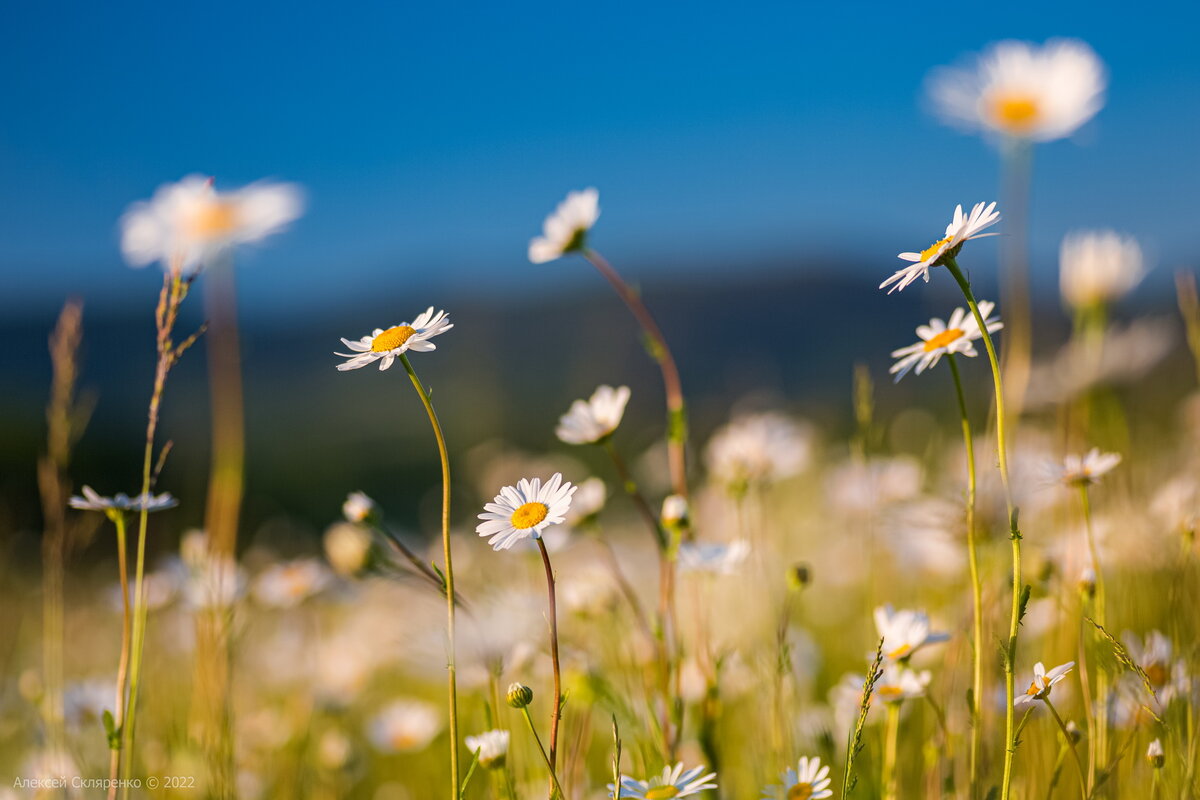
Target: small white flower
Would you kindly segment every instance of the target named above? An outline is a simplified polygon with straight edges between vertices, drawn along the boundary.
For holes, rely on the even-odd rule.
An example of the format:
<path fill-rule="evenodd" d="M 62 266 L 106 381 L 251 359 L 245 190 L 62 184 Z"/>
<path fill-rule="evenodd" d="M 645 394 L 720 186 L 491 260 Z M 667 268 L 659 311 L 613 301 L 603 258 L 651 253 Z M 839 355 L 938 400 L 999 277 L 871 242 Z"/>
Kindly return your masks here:
<path fill-rule="evenodd" d="M 709 471 L 719 481 L 736 490 L 744 489 L 749 484 L 774 482 L 796 475 L 807 467 L 811 457 L 812 443 L 811 430 L 780 413 L 770 412 L 738 417 L 714 434 L 707 445 L 706 460 Z"/>
<path fill-rule="evenodd" d="M 531 263 L 544 263 L 558 259 L 566 253 L 581 250 L 584 246 L 587 233 L 599 217 L 598 192 L 594 187 L 581 191 L 572 191 L 544 221 L 542 236 L 531 239 L 528 254 Z"/>
<path fill-rule="evenodd" d="M 729 543 L 706 543 L 684 542 L 679 545 L 678 560 L 680 570 L 687 572 L 704 572 L 716 575 L 730 575 L 735 573 L 748 556 L 750 551 L 750 543 L 742 538 Z"/>
<path fill-rule="evenodd" d="M 1018 695 L 1014 701 L 1014 706 L 1022 706 L 1048 697 L 1053 686 L 1062 681 L 1073 668 L 1076 663 L 1072 661 L 1058 666 L 1047 672 L 1042 662 L 1037 662 L 1034 667 L 1034 677 L 1031 684 L 1024 694 Z"/>
<path fill-rule="evenodd" d="M 964 215 L 961 205 L 956 206 L 954 217 L 946 229 L 945 236 L 921 252 L 904 252 L 897 255 L 900 259 L 915 263 L 899 270 L 881 284 L 879 288 L 892 287 L 888 293 L 906 288 L 919 277 L 929 282 L 929 269 L 942 263 L 945 257 L 955 257 L 963 243 L 972 239 L 995 235 L 980 233 L 1000 220 L 1000 215 L 995 210 L 996 202 L 986 205 L 982 202 L 975 205 L 969 215 Z"/>
<path fill-rule="evenodd" d="M 257 241 L 281 230 L 302 214 L 303 201 L 300 189 L 294 185 L 265 182 L 255 183 L 233 192 L 217 193 L 211 179 L 191 174 L 177 183 L 161 185 L 151 200 L 133 204 L 121 219 L 121 247 L 126 259 L 132 266 L 140 267 L 159 260 L 166 269 L 177 270 L 186 275 L 193 274 L 206 266 L 234 245 Z"/>
<path fill-rule="evenodd" d="M 714 781 L 716 773 L 703 774 L 705 767 L 701 766 L 684 771 L 682 761 L 673 766 L 664 767 L 661 775 L 642 781 L 624 776 L 620 779 L 620 796 L 632 800 L 659 800 L 663 798 L 679 798 L 697 794 L 708 789 L 714 789 L 718 787 Z M 607 788 L 611 792 L 615 787 L 610 783 Z"/>
<path fill-rule="evenodd" d="M 155 496 L 151 493 L 131 497 L 121 492 L 112 497 L 101 496 L 90 487 L 85 485 L 82 489 L 82 496 L 72 496 L 68 503 L 74 509 L 110 512 L 122 511 L 139 512 L 144 510 L 150 513 L 178 506 L 178 500 L 168 493 Z"/>
<path fill-rule="evenodd" d="M 626 385 L 616 388 L 606 385 L 600 385 L 588 400 L 575 400 L 568 412 L 560 417 L 556 432 L 558 438 L 566 444 L 593 444 L 601 441 L 613 433 L 620 423 L 627 403 L 630 397 L 630 389 Z"/>
<path fill-rule="evenodd" d="M 492 503 L 484 504 L 485 512 L 477 516 L 484 521 L 475 528 L 480 536 L 487 537 L 494 550 L 509 549 L 517 542 L 528 537 L 539 538 L 546 528 L 564 522 L 576 489 L 570 482 L 563 483 L 561 473 L 556 473 L 543 485 L 539 478 L 520 480 L 516 486 L 503 487 Z"/>
<path fill-rule="evenodd" d="M 378 513 L 378 508 L 374 500 L 361 491 L 349 493 L 342 507 L 343 516 L 349 523 L 363 523 Z"/>
<path fill-rule="evenodd" d="M 252 590 L 255 598 L 263 605 L 276 608 L 292 608 L 323 590 L 330 582 L 332 577 L 329 571 L 316 559 L 306 558 L 280 564 L 273 564 L 257 576 Z"/>
<path fill-rule="evenodd" d="M 433 706 L 422 701 L 405 699 L 392 702 L 373 717 L 369 724 L 368 735 L 374 746 L 380 751 L 386 753 L 404 753 L 420 751 L 427 747 L 442 729 L 442 721 L 438 710 Z"/>
<path fill-rule="evenodd" d="M 894 662 L 889 662 L 884 664 L 881 676 L 875 686 L 875 696 L 885 703 L 898 703 L 908 699 L 923 697 L 931 679 L 931 673 L 927 670 L 918 672 Z"/>
<path fill-rule="evenodd" d="M 351 523 L 339 523 L 331 526 L 326 532 L 323 541 L 326 558 L 336 573 L 343 576 L 355 576 L 367 567 L 370 557 L 373 540 L 370 533 L 359 525 Z"/>
<path fill-rule="evenodd" d="M 566 517 L 567 524 L 574 526 L 593 518 L 604 508 L 607 498 L 607 486 L 603 480 L 593 476 L 582 481 L 578 486 L 572 501 L 571 507 Z"/>
<path fill-rule="evenodd" d="M 897 611 L 890 604 L 875 608 L 874 618 L 878 633 L 883 638 L 883 654 L 889 661 L 901 661 L 906 660 L 922 647 L 949 640 L 949 633 L 931 632 L 931 624 L 926 612 L 906 609 Z"/>
<path fill-rule="evenodd" d="M 1099 479 L 1120 464 L 1122 457 L 1116 453 L 1103 453 L 1097 448 L 1093 448 L 1084 455 L 1068 455 L 1061 465 L 1054 464 L 1049 466 L 1049 472 L 1054 479 L 1070 486 L 1082 486 L 1097 483 Z"/>
<path fill-rule="evenodd" d="M 1159 769 L 1163 767 L 1165 763 L 1165 751 L 1160 739 L 1156 738 L 1149 744 L 1146 754 L 1146 758 L 1154 768 Z"/>
<path fill-rule="evenodd" d="M 473 736 L 465 737 L 465 743 L 468 750 L 476 755 L 480 766 L 489 769 L 503 766 L 509 748 L 510 734 L 508 730 L 492 730 Z"/>
<path fill-rule="evenodd" d="M 960 354 L 967 357 L 974 357 L 978 354 L 972 343 L 983 336 L 974 315 L 968 310 L 958 306 L 951 314 L 948 323 L 939 318 L 932 318 L 928 325 L 919 326 L 915 331 L 922 341 L 891 352 L 892 357 L 900 359 L 889 369 L 897 382 L 912 369 L 918 374 L 936 365 L 944 354 Z M 988 301 L 979 301 L 979 310 L 985 321 L 988 333 L 994 333 L 1002 328 L 1003 324 L 998 317 L 990 317 L 995 304 Z"/>
<path fill-rule="evenodd" d="M 670 494 L 663 501 L 660 517 L 662 524 L 667 527 L 677 526 L 687 522 L 689 518 L 689 507 L 687 499 L 677 494 Z"/>
<path fill-rule="evenodd" d="M 1104 67 L 1091 48 L 1081 41 L 1057 39 L 1040 46 L 1021 41 L 1005 41 L 995 44 L 971 66 L 943 69 L 934 73 L 929 84 L 929 93 L 937 113 L 948 123 L 968 131 L 978 130 L 1010 138 L 1043 142 L 1068 137 L 1096 114 L 1103 105 L 1106 80 Z"/>
<path fill-rule="evenodd" d="M 774 785 L 764 789 L 763 800 L 794 800 L 801 798 L 808 800 L 821 800 L 832 796 L 834 792 L 830 789 L 829 766 L 821 766 L 820 757 L 800 757 L 796 770 L 789 767 L 782 775 L 783 786 Z"/>
<path fill-rule="evenodd" d="M 434 312 L 434 306 L 430 307 L 410 323 L 403 322 L 387 329 L 375 329 L 372 333 L 356 341 L 341 340 L 353 353 L 334 353 L 349 360 L 336 366 L 339 371 L 358 369 L 379 360 L 381 371 L 390 368 L 397 357 L 410 350 L 414 352 L 426 352 L 436 350 L 436 345 L 430 339 L 445 332 L 454 327 L 445 311 Z"/>
<path fill-rule="evenodd" d="M 1110 231 L 1082 231 L 1069 234 L 1063 239 L 1060 249 L 1060 289 L 1065 302 L 1077 309 L 1084 309 L 1109 302 L 1125 295 L 1137 285 L 1145 274 L 1143 253 L 1136 239 Z"/>

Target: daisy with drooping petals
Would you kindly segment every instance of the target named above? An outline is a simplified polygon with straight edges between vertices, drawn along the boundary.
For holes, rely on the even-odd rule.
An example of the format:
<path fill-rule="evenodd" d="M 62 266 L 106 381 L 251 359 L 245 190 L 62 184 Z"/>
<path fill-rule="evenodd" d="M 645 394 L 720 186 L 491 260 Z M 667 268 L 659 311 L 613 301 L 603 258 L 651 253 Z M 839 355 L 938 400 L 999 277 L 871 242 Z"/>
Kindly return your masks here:
<path fill-rule="evenodd" d="M 1060 290 L 1063 298 L 1071 307 L 1080 310 L 1102 305 L 1125 295 L 1137 285 L 1145 274 L 1143 253 L 1136 239 L 1109 231 L 1080 231 L 1071 233 L 1064 237 L 1060 247 Z"/>
<path fill-rule="evenodd" d="M 932 75 L 928 89 L 936 113 L 947 123 L 969 131 L 982 131 L 1013 139 L 1043 142 L 1068 137 L 1096 114 L 1103 105 L 1106 80 L 1104 66 L 1090 47 L 1081 41 L 1057 39 L 1040 46 L 1025 42 L 1005 41 L 996 44 L 978 58 L 976 64 L 964 67 L 941 69 Z"/>
<path fill-rule="evenodd" d="M 947 226 L 945 236 L 921 252 L 904 252 L 897 255 L 900 259 L 916 263 L 899 270 L 881 284 L 879 288 L 892 287 L 888 293 L 903 289 L 920 277 L 929 282 L 929 269 L 938 265 L 946 258 L 956 257 L 963 243 L 971 239 L 994 235 L 980 233 L 1000 220 L 1000 214 L 995 211 L 996 203 L 985 204 L 981 202 L 975 205 L 969 215 L 964 215 L 961 204 L 956 207 L 952 222 Z"/>
<path fill-rule="evenodd" d="M 1053 464 L 1048 467 L 1053 478 L 1069 486 L 1085 486 L 1097 483 L 1099 479 L 1120 464 L 1122 456 L 1116 453 L 1102 453 L 1099 449 L 1094 447 L 1084 455 L 1068 455 L 1061 465 Z"/>
<path fill-rule="evenodd" d="M 892 357 L 900 359 L 888 371 L 894 375 L 897 382 L 915 367 L 916 375 L 936 365 L 944 354 L 961 354 L 967 357 L 975 357 L 977 352 L 972 344 L 983 335 L 973 314 L 959 306 L 952 313 L 947 323 L 939 318 L 932 318 L 928 325 L 919 326 L 915 331 L 922 341 L 891 352 Z M 979 310 L 985 321 L 988 333 L 994 333 L 1002 328 L 1003 324 L 998 317 L 989 317 L 996 304 L 989 301 L 979 301 Z"/>
<path fill-rule="evenodd" d="M 378 329 L 356 341 L 340 340 L 354 353 L 334 353 L 349 360 L 336 366 L 339 371 L 358 369 L 379 360 L 381 371 L 390 368 L 396 358 L 410 350 L 416 352 L 426 352 L 436 350 L 436 345 L 430 339 L 445 332 L 454 327 L 449 321 L 447 313 L 443 311 L 434 312 L 434 307 L 430 307 L 410 323 L 401 323 L 386 329 Z"/>
<path fill-rule="evenodd" d="M 820 757 L 801 757 L 796 769 L 789 768 L 782 774 L 783 786 L 774 785 L 764 789 L 763 800 L 819 800 L 833 796 L 833 792 L 830 788 L 829 767 L 821 765 Z"/>
<path fill-rule="evenodd" d="M 577 487 L 568 482 L 563 483 L 561 473 L 555 473 L 544 485 L 539 478 L 520 480 L 516 486 L 505 486 L 491 503 L 485 504 L 485 512 L 477 516 L 484 521 L 475 528 L 481 537 L 487 537 L 494 550 L 509 549 L 517 542 L 528 537 L 538 539 L 546 528 L 563 523 Z"/>
<path fill-rule="evenodd" d="M 890 604 L 875 608 L 874 618 L 878 632 L 883 640 L 883 654 L 889 661 L 905 661 L 923 646 L 948 641 L 950 637 L 948 633 L 932 632 L 929 618 L 925 612 L 905 609 L 897 611 Z"/>
<path fill-rule="evenodd" d="M 664 767 L 661 775 L 642 781 L 624 776 L 620 779 L 620 793 L 622 797 L 634 800 L 664 800 L 668 798 L 680 798 L 698 794 L 703 791 L 717 788 L 715 771 L 702 776 L 705 767 L 701 766 L 684 771 L 682 761 L 673 766 Z M 615 787 L 609 783 L 608 790 L 613 791 Z"/>
<path fill-rule="evenodd" d="M 620 423 L 631 393 L 628 386 L 614 387 L 607 385 L 600 385 L 588 400 L 575 400 L 568 412 L 560 417 L 556 432 L 558 438 L 566 444 L 593 444 L 601 441 L 613 433 Z"/>
<path fill-rule="evenodd" d="M 159 260 L 167 269 L 194 274 L 234 245 L 257 241 L 281 230 L 301 215 L 303 207 L 302 193 L 296 185 L 265 182 L 255 183 L 236 191 L 220 193 L 215 190 L 212 179 L 190 174 L 177 183 L 160 186 L 151 200 L 134 203 L 121 219 L 121 247 L 126 259 L 132 266 L 140 267 Z"/>
<path fill-rule="evenodd" d="M 134 512 L 146 511 L 150 513 L 171 508 L 177 506 L 179 501 L 167 492 L 156 496 L 151 493 L 147 493 L 133 497 L 120 492 L 112 497 L 101 496 L 89 486 L 85 485 L 82 489 L 82 496 L 72 496 L 69 501 L 70 507 L 80 510 L 103 511 L 110 514 L 127 511 Z"/>
<path fill-rule="evenodd" d="M 567 253 L 582 250 L 585 244 L 586 235 L 599 217 L 598 192 L 594 187 L 581 191 L 572 191 L 544 221 L 542 236 L 531 239 L 528 251 L 529 260 L 535 264 L 553 261 Z"/>
<path fill-rule="evenodd" d="M 1034 678 L 1029 688 L 1014 700 L 1014 706 L 1022 706 L 1035 701 L 1048 698 L 1053 686 L 1065 679 L 1066 675 L 1072 671 L 1075 662 L 1071 661 L 1046 671 L 1043 662 L 1037 662 L 1034 667 Z"/>

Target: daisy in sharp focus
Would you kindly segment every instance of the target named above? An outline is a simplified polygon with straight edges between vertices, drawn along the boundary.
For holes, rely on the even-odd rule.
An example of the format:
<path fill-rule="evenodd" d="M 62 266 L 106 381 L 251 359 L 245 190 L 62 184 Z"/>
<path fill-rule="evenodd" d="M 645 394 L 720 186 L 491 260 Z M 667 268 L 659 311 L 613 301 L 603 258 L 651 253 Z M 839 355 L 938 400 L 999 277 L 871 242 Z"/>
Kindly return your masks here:
<path fill-rule="evenodd" d="M 1120 464 L 1122 456 L 1116 453 L 1103 453 L 1097 448 L 1093 448 L 1084 455 L 1068 455 L 1060 465 L 1054 463 L 1048 467 L 1053 478 L 1069 486 L 1084 486 L 1096 483 L 1106 474 Z"/>
<path fill-rule="evenodd" d="M 213 179 L 191 174 L 177 183 L 161 185 L 151 200 L 134 203 L 121 219 L 121 247 L 126 259 L 132 266 L 140 267 L 159 260 L 166 269 L 181 271 L 185 275 L 193 274 L 209 264 L 235 245 L 257 241 L 277 232 L 301 215 L 303 208 L 302 192 L 294 184 L 259 182 L 231 192 L 216 192 Z"/>
<path fill-rule="evenodd" d="M 935 366 L 944 354 L 961 354 L 967 357 L 974 357 L 978 354 L 973 345 L 974 341 L 981 339 L 983 335 L 973 314 L 968 310 L 958 307 L 951 313 L 948 323 L 939 318 L 932 318 L 928 325 L 919 326 L 915 331 L 922 341 L 891 352 L 892 357 L 900 359 L 889 369 L 897 382 L 912 369 L 920 375 L 924 370 Z M 991 317 L 995 304 L 989 301 L 979 301 L 979 312 L 984 318 L 988 333 L 994 333 L 1002 328 L 1003 324 L 998 317 Z"/>
<path fill-rule="evenodd" d="M 1066 675 L 1072 671 L 1075 662 L 1071 661 L 1046 671 L 1043 662 L 1037 662 L 1034 667 L 1034 677 L 1031 684 L 1024 694 L 1018 695 L 1014 701 L 1014 706 L 1019 707 L 1035 701 L 1048 698 L 1053 686 L 1065 679 Z"/>
<path fill-rule="evenodd" d="M 568 253 L 584 249 L 587 233 L 599 217 L 598 192 L 594 187 L 581 191 L 572 191 L 544 221 L 542 236 L 532 239 L 527 253 L 531 262 L 537 264 L 553 261 Z"/>
<path fill-rule="evenodd" d="M 829 787 L 832 781 L 828 776 L 830 770 L 828 766 L 822 766 L 819 757 L 801 757 L 796 769 L 789 768 L 782 774 L 783 786 L 774 785 L 764 789 L 763 800 L 819 800 L 833 796 L 833 792 Z"/>
<path fill-rule="evenodd" d="M 928 92 L 936 113 L 947 123 L 968 131 L 983 131 L 1011 139 L 1043 142 L 1068 137 L 1096 114 L 1103 105 L 1106 79 L 1104 66 L 1090 47 L 1081 41 L 1058 39 L 1041 46 L 1019 41 L 1004 41 L 993 45 L 972 65 L 935 71 L 929 81 Z"/>
<path fill-rule="evenodd" d="M 434 312 L 434 307 L 430 307 L 410 323 L 401 323 L 386 329 L 378 329 L 356 341 L 341 340 L 353 353 L 334 353 L 349 360 L 336 366 L 339 371 L 358 369 L 380 360 L 380 371 L 390 368 L 397 357 L 408 351 L 425 352 L 436 350 L 436 345 L 430 339 L 445 332 L 454 327 L 445 311 Z"/>
<path fill-rule="evenodd" d="M 620 796 L 634 800 L 665 800 L 669 798 L 681 798 L 697 794 L 708 789 L 714 789 L 718 787 L 714 781 L 716 773 L 703 774 L 705 767 L 701 766 L 684 771 L 682 761 L 673 766 L 664 767 L 661 775 L 642 781 L 623 776 L 620 780 Z M 615 787 L 609 783 L 608 790 L 613 791 Z"/>
<path fill-rule="evenodd" d="M 566 444 L 594 444 L 603 440 L 614 432 L 621 422 L 625 409 L 631 394 L 629 387 L 623 386 L 617 388 L 607 385 L 601 385 L 596 389 L 588 400 L 577 400 L 573 402 L 568 412 L 560 417 L 556 432 L 558 438 Z"/>
<path fill-rule="evenodd" d="M 906 661 L 918 650 L 927 645 L 948 641 L 950 637 L 948 633 L 932 632 L 930 620 L 925 612 L 905 609 L 897 612 L 890 604 L 875 608 L 874 619 L 879 634 L 883 640 L 883 654 L 889 661 Z"/>
<path fill-rule="evenodd" d="M 976 204 L 968 215 L 964 215 L 961 205 L 956 206 L 954 216 L 943 237 L 921 252 L 903 252 L 898 255 L 900 259 L 916 263 L 899 270 L 881 284 L 879 288 L 892 287 L 888 293 L 906 288 L 920 276 L 928 283 L 930 269 L 941 264 L 946 257 L 955 258 L 965 241 L 998 234 L 986 234 L 980 233 L 1000 220 L 1000 214 L 995 211 L 996 203 L 985 204 L 981 202 Z"/>
<path fill-rule="evenodd" d="M 561 473 L 555 473 L 544 485 L 539 478 L 519 480 L 516 486 L 505 486 L 495 497 L 493 502 L 485 504 L 485 512 L 477 516 L 484 521 L 475 528 L 480 536 L 487 537 L 494 550 L 509 549 L 517 542 L 530 537 L 538 540 L 546 528 L 563 523 L 577 487 L 568 482 L 563 483 Z"/>

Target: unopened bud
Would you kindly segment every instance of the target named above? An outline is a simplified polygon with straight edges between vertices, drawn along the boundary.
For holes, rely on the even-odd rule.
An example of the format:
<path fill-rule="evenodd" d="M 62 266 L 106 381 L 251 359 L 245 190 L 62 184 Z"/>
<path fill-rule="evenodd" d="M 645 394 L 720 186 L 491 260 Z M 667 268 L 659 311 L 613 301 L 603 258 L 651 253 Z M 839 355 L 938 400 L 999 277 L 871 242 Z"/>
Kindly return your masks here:
<path fill-rule="evenodd" d="M 1149 746 L 1146 754 L 1146 758 L 1155 769 L 1162 769 L 1165 763 L 1165 752 L 1160 740 L 1156 738 Z"/>
<path fill-rule="evenodd" d="M 807 587 L 812 580 L 811 570 L 808 564 L 804 563 L 797 563 L 788 569 L 787 576 L 788 587 L 793 591 L 800 591 Z"/>
<path fill-rule="evenodd" d="M 1082 571 L 1078 583 L 1079 591 L 1089 599 L 1095 598 L 1096 589 L 1096 573 L 1090 566 Z"/>
<path fill-rule="evenodd" d="M 346 520 L 353 523 L 362 523 L 369 522 L 378 517 L 379 513 L 377 505 L 369 496 L 362 492 L 352 492 L 347 497 L 342 508 L 343 514 Z"/>
<path fill-rule="evenodd" d="M 529 687 L 519 683 L 513 683 L 508 687 L 506 698 L 507 702 L 511 707 L 519 709 L 527 707 L 532 702 L 533 696 L 533 690 Z"/>
<path fill-rule="evenodd" d="M 672 494 L 665 498 L 662 506 L 661 519 L 664 526 L 671 527 L 686 525 L 689 519 L 689 509 L 687 500 L 679 494 Z"/>
<path fill-rule="evenodd" d="M 1083 739 L 1083 734 L 1081 730 L 1075 722 L 1072 720 L 1067 722 L 1065 726 L 1067 734 L 1073 744 L 1077 744 Z"/>

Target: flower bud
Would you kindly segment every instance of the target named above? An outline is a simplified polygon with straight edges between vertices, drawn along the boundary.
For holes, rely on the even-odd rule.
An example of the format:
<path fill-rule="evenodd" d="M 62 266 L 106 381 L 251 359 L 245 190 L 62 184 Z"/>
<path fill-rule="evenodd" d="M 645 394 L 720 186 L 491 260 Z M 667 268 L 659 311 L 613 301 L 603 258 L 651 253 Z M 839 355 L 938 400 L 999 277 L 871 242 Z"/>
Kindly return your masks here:
<path fill-rule="evenodd" d="M 1146 758 L 1155 769 L 1162 769 L 1165 763 L 1165 752 L 1160 740 L 1156 738 L 1149 746 L 1146 754 Z"/>
<path fill-rule="evenodd" d="M 787 581 L 789 589 L 797 592 L 802 590 L 808 586 L 812 579 L 811 570 L 808 564 L 802 562 L 795 564 L 787 570 Z"/>
<path fill-rule="evenodd" d="M 342 507 L 343 515 L 348 522 L 357 523 L 363 523 L 370 522 L 379 516 L 379 509 L 373 500 L 363 492 L 352 492 L 347 497 Z"/>
<path fill-rule="evenodd" d="M 668 528 L 686 525 L 689 519 L 689 509 L 687 500 L 680 495 L 672 494 L 665 498 L 662 506 L 661 517 L 662 524 Z"/>
<path fill-rule="evenodd" d="M 1083 734 L 1081 730 L 1075 722 L 1073 720 L 1066 722 L 1065 729 L 1073 744 L 1077 744 L 1083 739 Z"/>
<path fill-rule="evenodd" d="M 1094 568 L 1088 567 L 1083 570 L 1079 578 L 1078 584 L 1079 590 L 1086 598 L 1091 599 L 1095 597 L 1096 589 L 1096 574 Z"/>
<path fill-rule="evenodd" d="M 507 702 L 511 707 L 519 709 L 527 707 L 532 702 L 533 696 L 533 691 L 530 687 L 514 682 L 508 687 L 506 698 Z"/>

